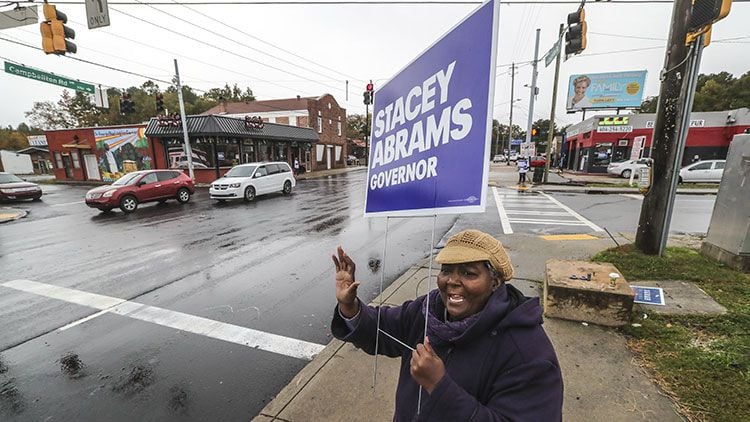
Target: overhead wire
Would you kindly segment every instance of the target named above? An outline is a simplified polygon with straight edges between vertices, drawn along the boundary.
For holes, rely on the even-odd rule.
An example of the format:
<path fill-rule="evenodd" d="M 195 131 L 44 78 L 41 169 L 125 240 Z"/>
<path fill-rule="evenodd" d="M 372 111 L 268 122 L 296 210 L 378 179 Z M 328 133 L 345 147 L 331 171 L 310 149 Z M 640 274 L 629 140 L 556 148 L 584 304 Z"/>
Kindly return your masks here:
<path fill-rule="evenodd" d="M 366 81 L 346 74 L 306 58 L 291 51 L 285 49 L 279 46 L 264 40 L 256 36 L 223 22 L 184 4 L 182 6 L 213 21 L 236 31 L 255 40 L 291 55 L 298 58 L 327 70 L 337 73 L 353 81 L 358 81 L 366 83 Z M 279 59 L 304 69 L 306 68 L 285 60 L 283 59 Z M 175 0 L 172 0 L 173 3 L 179 3 Z M 276 58 L 276 57 L 269 54 L 269 56 Z M 313 73 L 320 74 L 317 71 Z"/>
<path fill-rule="evenodd" d="M 168 13 L 151 5 L 147 5 L 148 7 L 172 18 L 197 28 L 234 43 L 250 50 L 257 51 L 279 60 L 287 61 L 263 52 L 225 35 L 184 19 L 171 13 Z M 311 81 L 309 78 L 293 72 L 251 58 L 237 53 L 232 53 L 235 55 L 251 62 L 282 72 L 298 77 L 305 80 Z M 169 31 L 205 44 L 206 45 L 210 45 L 210 43 L 206 43 L 171 30 Z M 325 84 L 319 84 L 335 90 L 341 90 L 343 89 Z M 213 47 L 229 53 L 229 51 L 216 46 Z M 315 73 L 321 75 L 321 73 L 312 71 Z M 165 29 L 167 29 L 162 26 L 158 26 Z"/>

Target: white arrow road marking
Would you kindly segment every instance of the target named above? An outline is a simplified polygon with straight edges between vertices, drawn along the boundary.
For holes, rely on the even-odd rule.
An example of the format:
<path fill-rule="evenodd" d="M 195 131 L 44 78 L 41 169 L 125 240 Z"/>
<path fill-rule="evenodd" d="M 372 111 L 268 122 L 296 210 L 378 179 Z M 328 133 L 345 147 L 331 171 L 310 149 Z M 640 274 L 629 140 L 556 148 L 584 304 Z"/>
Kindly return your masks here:
<path fill-rule="evenodd" d="M 64 326 L 61 330 L 67 329 L 106 313 L 111 313 L 183 331 L 295 358 L 310 360 L 324 349 L 323 345 L 269 333 L 179 312 L 142 304 L 117 298 L 26 280 L 14 280 L 0 284 L 5 287 L 21 291 L 101 310 L 100 312 Z"/>

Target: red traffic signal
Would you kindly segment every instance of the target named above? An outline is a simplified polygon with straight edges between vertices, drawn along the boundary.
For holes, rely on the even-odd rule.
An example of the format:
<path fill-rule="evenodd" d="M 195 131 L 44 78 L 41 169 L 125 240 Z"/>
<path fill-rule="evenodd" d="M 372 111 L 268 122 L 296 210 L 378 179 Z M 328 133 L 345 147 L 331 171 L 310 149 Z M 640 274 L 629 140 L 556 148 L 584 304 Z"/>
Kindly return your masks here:
<path fill-rule="evenodd" d="M 368 83 L 366 86 L 366 91 L 371 92 L 374 90 L 374 87 L 373 83 Z"/>

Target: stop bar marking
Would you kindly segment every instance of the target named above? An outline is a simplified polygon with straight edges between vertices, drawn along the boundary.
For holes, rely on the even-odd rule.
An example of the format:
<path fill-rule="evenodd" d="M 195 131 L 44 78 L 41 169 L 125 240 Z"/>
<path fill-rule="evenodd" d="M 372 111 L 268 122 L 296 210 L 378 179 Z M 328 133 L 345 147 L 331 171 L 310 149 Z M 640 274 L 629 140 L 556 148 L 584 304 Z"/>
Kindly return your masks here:
<path fill-rule="evenodd" d="M 13 280 L 0 284 L 5 287 L 42 296 L 97 309 L 102 311 L 61 328 L 66 329 L 105 313 L 111 313 L 183 331 L 295 358 L 310 360 L 324 349 L 323 345 L 269 333 L 179 312 L 112 297 L 26 280 Z"/>

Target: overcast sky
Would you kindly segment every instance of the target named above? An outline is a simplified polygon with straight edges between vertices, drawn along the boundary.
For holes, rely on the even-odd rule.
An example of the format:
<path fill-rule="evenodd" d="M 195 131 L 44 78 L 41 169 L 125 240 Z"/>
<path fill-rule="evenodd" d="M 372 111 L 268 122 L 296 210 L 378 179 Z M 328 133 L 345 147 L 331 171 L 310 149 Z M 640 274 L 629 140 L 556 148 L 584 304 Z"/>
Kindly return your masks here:
<path fill-rule="evenodd" d="M 160 6 L 115 4 L 132 0 L 111 0 L 110 5 L 111 27 L 87 30 L 84 2 L 57 5 L 69 18 L 68 26 L 76 30 L 77 57 L 169 82 L 174 74 L 173 59 L 178 59 L 183 82 L 194 88 L 205 90 L 228 83 L 251 87 L 258 100 L 332 94 L 349 113 L 365 113 L 361 95 L 367 80 L 372 79 L 377 86 L 386 81 L 474 9 L 479 4 L 404 4 L 302 5 L 176 5 Z M 566 114 L 564 106 L 569 74 L 635 70 L 648 70 L 645 95 L 657 95 L 673 4 L 632 4 L 591 2 L 586 5 L 589 45 L 584 53 L 562 63 L 556 115 L 560 124 L 580 122 L 581 114 Z M 540 57 L 551 47 L 557 36 L 558 27 L 577 6 L 572 4 L 502 4 L 500 18 L 494 117 L 507 125 L 510 108 L 510 64 L 533 60 L 535 28 L 541 28 Z M 750 2 L 734 2 L 730 16 L 713 26 L 713 42 L 704 52 L 700 73 L 727 71 L 738 77 L 750 69 Z M 101 68 L 0 40 L 0 58 L 106 87 L 140 86 L 147 79 Z M 63 88 L 4 73 L 0 73 L 0 125 L 18 125 L 36 101 L 57 101 Z M 530 65 L 525 64 L 516 69 L 515 96 L 514 123 L 525 126 L 529 108 Z M 539 93 L 533 119 L 549 117 L 555 64 L 546 69 L 542 61 L 539 68 Z M 37 46 L 41 44 L 38 24 L 0 31 L 0 37 Z M 348 101 L 345 81 L 349 80 Z M 163 89 L 168 84 L 157 82 Z"/>

